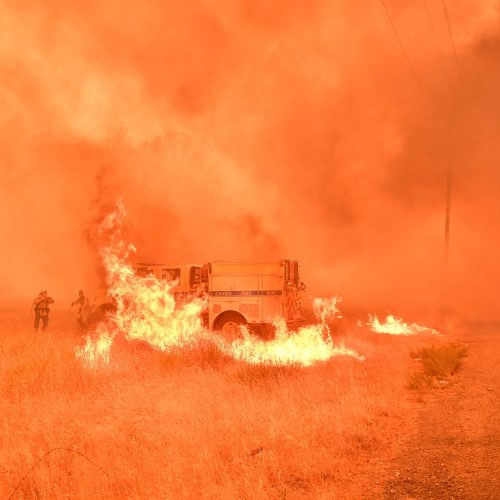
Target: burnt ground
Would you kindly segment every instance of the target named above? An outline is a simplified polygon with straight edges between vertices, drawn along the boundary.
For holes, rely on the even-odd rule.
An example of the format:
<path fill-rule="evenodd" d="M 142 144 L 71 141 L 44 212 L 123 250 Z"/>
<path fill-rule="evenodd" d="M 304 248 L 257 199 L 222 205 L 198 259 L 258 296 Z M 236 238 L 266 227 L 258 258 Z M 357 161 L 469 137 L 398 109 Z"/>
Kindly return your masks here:
<path fill-rule="evenodd" d="M 467 344 L 470 349 L 462 370 L 453 377 L 444 388 L 432 390 L 416 408 L 418 416 L 399 456 L 393 461 L 389 471 L 389 480 L 385 483 L 381 497 L 385 499 L 500 499 L 500 400 L 499 386 L 500 372 L 500 324 L 492 325 L 475 325 L 453 339 Z"/>

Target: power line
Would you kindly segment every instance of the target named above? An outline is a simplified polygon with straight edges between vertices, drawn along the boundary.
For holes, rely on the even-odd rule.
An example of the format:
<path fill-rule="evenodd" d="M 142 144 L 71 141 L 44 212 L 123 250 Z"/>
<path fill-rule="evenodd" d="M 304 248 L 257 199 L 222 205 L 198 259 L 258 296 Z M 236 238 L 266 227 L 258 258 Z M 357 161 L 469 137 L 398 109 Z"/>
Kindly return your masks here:
<path fill-rule="evenodd" d="M 430 13 L 427 0 L 423 0 L 423 1 L 425 8 L 427 19 L 433 36 L 434 42 L 439 54 L 439 57 L 443 66 L 444 67 L 445 67 L 445 63 L 444 56 L 439 43 L 437 37 Z"/>
<path fill-rule="evenodd" d="M 399 34 L 395 24 L 385 3 L 384 0 L 379 0 L 383 7 L 386 14 L 388 20 L 391 26 L 402 51 L 415 80 L 420 93 L 423 94 L 421 83 L 414 66 L 405 47 Z"/>
<path fill-rule="evenodd" d="M 450 39 L 453 51 L 455 64 L 456 66 L 459 77 L 461 76 L 461 72 L 455 43 L 451 25 L 450 21 L 447 7 L 446 2 L 445 0 L 442 0 L 442 3 L 444 11 L 448 29 Z"/>

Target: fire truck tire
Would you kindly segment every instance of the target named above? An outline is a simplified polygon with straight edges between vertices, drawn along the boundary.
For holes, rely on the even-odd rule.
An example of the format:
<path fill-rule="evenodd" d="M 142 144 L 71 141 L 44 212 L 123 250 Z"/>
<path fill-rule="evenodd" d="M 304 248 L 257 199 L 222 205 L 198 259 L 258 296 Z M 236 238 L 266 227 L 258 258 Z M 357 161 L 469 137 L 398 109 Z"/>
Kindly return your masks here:
<path fill-rule="evenodd" d="M 222 334 L 222 336 L 231 341 L 236 339 L 241 338 L 240 326 L 246 324 L 245 318 L 239 314 L 234 312 L 229 312 L 223 314 L 217 318 L 214 325 L 214 329 Z"/>

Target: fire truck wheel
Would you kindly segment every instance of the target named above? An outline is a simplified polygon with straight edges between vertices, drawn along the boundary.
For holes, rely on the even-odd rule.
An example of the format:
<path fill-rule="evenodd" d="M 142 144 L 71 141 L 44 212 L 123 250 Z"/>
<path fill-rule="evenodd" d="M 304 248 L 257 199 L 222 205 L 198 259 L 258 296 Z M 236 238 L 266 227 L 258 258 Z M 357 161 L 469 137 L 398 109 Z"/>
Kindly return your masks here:
<path fill-rule="evenodd" d="M 220 332 L 225 339 L 229 341 L 233 341 L 242 337 L 240 329 L 240 325 L 245 325 L 246 323 L 245 319 L 240 315 L 236 313 L 225 313 L 222 317 L 217 319 L 215 329 Z"/>

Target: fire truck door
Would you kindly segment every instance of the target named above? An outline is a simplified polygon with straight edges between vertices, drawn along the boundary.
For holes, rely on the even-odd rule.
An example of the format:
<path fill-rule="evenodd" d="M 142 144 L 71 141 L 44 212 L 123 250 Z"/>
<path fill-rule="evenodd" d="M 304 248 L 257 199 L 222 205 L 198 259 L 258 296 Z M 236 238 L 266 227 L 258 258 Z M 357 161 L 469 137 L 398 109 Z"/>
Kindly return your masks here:
<path fill-rule="evenodd" d="M 262 298 L 260 290 L 260 280 L 259 276 L 235 276 L 235 295 L 234 299 L 237 304 L 237 311 L 243 314 L 248 322 L 260 322 L 262 317 Z"/>
<path fill-rule="evenodd" d="M 266 322 L 272 322 L 277 317 L 283 316 L 283 309 L 282 305 L 283 301 L 282 279 L 278 276 L 268 275 L 261 276 L 262 288 L 262 299 L 263 321 Z"/>

